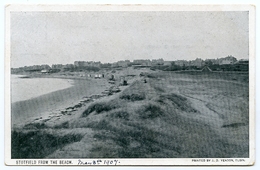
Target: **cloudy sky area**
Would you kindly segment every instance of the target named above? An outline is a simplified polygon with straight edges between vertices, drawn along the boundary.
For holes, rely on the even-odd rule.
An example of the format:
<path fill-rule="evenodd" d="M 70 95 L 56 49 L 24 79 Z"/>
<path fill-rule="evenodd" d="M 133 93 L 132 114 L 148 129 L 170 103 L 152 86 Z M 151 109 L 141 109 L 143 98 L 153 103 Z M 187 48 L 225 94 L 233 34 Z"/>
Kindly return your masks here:
<path fill-rule="evenodd" d="M 108 12 L 11 12 L 11 67 L 18 67 L 27 65 L 54 64 L 63 64 L 72 63 L 75 61 L 90 61 L 113 62 L 127 59 L 131 60 L 136 59 L 155 59 L 162 58 L 165 60 L 192 60 L 198 58 L 206 59 L 226 57 L 228 55 L 232 55 L 239 59 L 244 59 L 248 58 L 249 43 L 248 28 L 248 12 L 159 12 Z"/>

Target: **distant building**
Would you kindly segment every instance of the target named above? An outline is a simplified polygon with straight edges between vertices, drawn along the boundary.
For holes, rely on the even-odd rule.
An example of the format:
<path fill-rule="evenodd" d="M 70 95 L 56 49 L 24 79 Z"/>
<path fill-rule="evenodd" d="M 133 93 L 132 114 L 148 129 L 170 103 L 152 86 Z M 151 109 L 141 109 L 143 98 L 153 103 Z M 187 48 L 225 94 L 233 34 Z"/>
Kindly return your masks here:
<path fill-rule="evenodd" d="M 41 73 L 45 74 L 50 72 L 48 71 L 50 70 L 43 69 L 45 70 L 41 70 Z"/>
<path fill-rule="evenodd" d="M 46 70 L 51 68 L 49 65 L 45 64 L 46 65 L 41 65 L 41 69 L 46 69 Z"/>
<path fill-rule="evenodd" d="M 178 61 L 174 61 L 175 65 L 184 66 L 189 66 L 189 61 L 183 60 L 176 60 Z"/>
<path fill-rule="evenodd" d="M 220 59 L 220 63 L 218 64 L 222 65 L 229 64 L 233 64 L 237 62 L 237 59 L 235 57 L 231 56 L 227 56 L 227 57 Z"/>
<path fill-rule="evenodd" d="M 163 65 L 164 64 L 164 60 L 162 58 L 160 59 L 153 59 L 151 62 L 152 65 Z"/>
<path fill-rule="evenodd" d="M 95 74 L 94 77 L 95 79 L 99 79 L 102 78 L 102 74 Z"/>
<path fill-rule="evenodd" d="M 62 67 L 68 69 L 73 69 L 74 67 L 74 65 L 72 64 L 67 64 Z"/>
<path fill-rule="evenodd" d="M 171 66 L 172 61 L 164 61 L 164 64 L 163 65 Z"/>
<path fill-rule="evenodd" d="M 151 66 L 152 64 L 152 62 L 148 59 L 139 59 L 137 60 L 133 60 L 132 65 L 138 65 L 147 66 Z"/>
<path fill-rule="evenodd" d="M 112 68 L 119 67 L 119 66 L 117 62 L 113 63 L 111 65 Z"/>
<path fill-rule="evenodd" d="M 242 64 L 249 64 L 249 60 L 247 59 L 242 59 L 238 61 L 237 62 L 237 63 Z"/>
<path fill-rule="evenodd" d="M 105 64 L 101 64 L 100 67 L 105 68 L 109 68 L 113 65 L 110 63 L 103 63 Z"/>
<path fill-rule="evenodd" d="M 53 64 L 52 67 L 52 69 L 62 69 L 64 65 L 60 64 Z"/>
<path fill-rule="evenodd" d="M 191 60 L 189 63 L 189 66 L 192 66 L 201 67 L 205 65 L 205 62 L 200 58 L 196 58 L 195 60 Z"/>
<path fill-rule="evenodd" d="M 117 64 L 119 67 L 128 67 L 129 63 L 130 65 L 130 60 L 123 60 L 125 61 L 122 60 L 120 61 L 118 61 Z"/>
<path fill-rule="evenodd" d="M 101 62 L 87 61 L 75 61 L 74 64 L 75 67 L 85 67 L 89 66 L 94 67 L 100 67 L 101 63 Z"/>
<path fill-rule="evenodd" d="M 49 69 L 52 68 L 48 65 L 46 64 L 44 65 L 37 65 L 29 66 L 19 67 L 19 70 L 22 71 L 31 72 L 35 72 L 40 71 L 45 69 Z"/>

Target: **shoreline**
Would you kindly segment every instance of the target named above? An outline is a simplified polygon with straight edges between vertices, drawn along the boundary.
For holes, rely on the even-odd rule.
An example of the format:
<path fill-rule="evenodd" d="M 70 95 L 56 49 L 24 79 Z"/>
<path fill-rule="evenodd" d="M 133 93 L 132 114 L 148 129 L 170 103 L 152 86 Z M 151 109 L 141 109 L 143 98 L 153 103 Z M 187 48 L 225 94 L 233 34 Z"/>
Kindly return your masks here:
<path fill-rule="evenodd" d="M 36 119 L 40 120 L 47 117 L 48 119 L 52 115 L 56 115 L 63 114 L 70 111 L 77 110 L 77 108 L 86 102 L 91 100 L 83 97 L 90 96 L 97 96 L 97 94 L 101 95 L 100 94 L 111 87 L 111 84 L 108 83 L 106 79 L 84 79 L 86 80 L 71 78 L 66 78 L 74 80 L 73 86 L 68 88 L 59 90 L 49 93 L 30 99 L 11 103 L 11 114 L 12 128 L 20 127 L 25 125 L 31 122 Z"/>

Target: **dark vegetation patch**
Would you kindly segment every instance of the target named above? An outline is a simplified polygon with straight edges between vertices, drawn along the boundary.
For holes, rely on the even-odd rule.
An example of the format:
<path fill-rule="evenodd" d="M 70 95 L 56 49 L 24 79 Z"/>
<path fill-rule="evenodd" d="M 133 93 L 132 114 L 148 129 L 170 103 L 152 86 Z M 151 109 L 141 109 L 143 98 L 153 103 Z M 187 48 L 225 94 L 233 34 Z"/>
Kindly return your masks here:
<path fill-rule="evenodd" d="M 159 86 L 153 86 L 154 89 L 159 92 L 165 92 L 165 89 Z"/>
<path fill-rule="evenodd" d="M 44 122 L 38 122 L 36 123 L 31 123 L 27 124 L 22 128 L 25 129 L 30 129 L 34 130 L 48 128 Z"/>
<path fill-rule="evenodd" d="M 161 107 L 157 105 L 149 103 L 150 104 L 145 105 L 138 110 L 140 111 L 138 111 L 141 118 L 146 119 L 152 119 L 160 116 L 163 115 L 164 111 L 165 110 L 161 109 Z"/>
<path fill-rule="evenodd" d="M 67 121 L 65 122 L 64 122 L 60 124 L 55 125 L 54 128 L 57 129 L 64 129 L 62 128 L 66 129 L 69 128 L 69 124 L 70 125 L 68 121 Z"/>
<path fill-rule="evenodd" d="M 184 97 L 173 93 L 169 94 L 167 94 L 161 95 L 157 101 L 164 104 L 165 100 L 169 100 L 172 104 L 174 106 L 179 109 L 183 111 L 192 112 L 193 112 L 197 113 L 198 111 L 191 106 L 188 101 L 187 98 Z"/>
<path fill-rule="evenodd" d="M 151 73 L 147 74 L 147 77 L 150 78 L 158 78 L 158 76 L 157 75 L 153 73 Z"/>
<path fill-rule="evenodd" d="M 109 121 L 108 121 L 104 119 L 103 119 L 99 121 L 94 121 L 87 124 L 86 127 L 95 129 L 100 130 L 109 129 L 107 130 L 114 128 L 110 125 Z"/>
<path fill-rule="evenodd" d="M 121 110 L 117 110 L 119 111 L 115 111 L 110 114 L 110 117 L 113 118 L 118 118 L 126 120 L 129 120 L 129 113 L 127 111 Z"/>
<path fill-rule="evenodd" d="M 145 94 L 143 93 L 139 93 L 141 94 L 124 94 L 120 96 L 120 99 L 128 100 L 133 101 L 138 101 L 146 99 L 145 98 Z"/>
<path fill-rule="evenodd" d="M 166 101 L 161 97 L 157 99 L 156 98 L 156 102 L 160 103 L 161 104 L 166 104 Z"/>
<path fill-rule="evenodd" d="M 224 125 L 223 124 L 222 128 L 237 128 L 241 126 L 245 126 L 247 124 L 243 123 L 230 123 L 232 124 Z"/>
<path fill-rule="evenodd" d="M 119 107 L 119 104 L 115 101 L 111 101 L 107 102 L 100 102 L 91 104 L 82 114 L 82 117 L 86 117 L 87 116 L 91 113 L 95 111 L 97 113 L 95 114 L 100 114 L 102 112 L 109 111 L 118 107 Z"/>
<path fill-rule="evenodd" d="M 81 140 L 83 136 L 79 134 L 67 134 L 63 136 L 56 135 L 52 134 L 42 131 L 34 131 L 24 132 L 12 131 L 11 136 L 11 158 L 14 159 L 21 159 L 32 158 L 36 159 L 39 158 L 43 158 L 52 153 L 56 150 L 63 147 L 68 144 L 71 143 L 76 142 Z"/>

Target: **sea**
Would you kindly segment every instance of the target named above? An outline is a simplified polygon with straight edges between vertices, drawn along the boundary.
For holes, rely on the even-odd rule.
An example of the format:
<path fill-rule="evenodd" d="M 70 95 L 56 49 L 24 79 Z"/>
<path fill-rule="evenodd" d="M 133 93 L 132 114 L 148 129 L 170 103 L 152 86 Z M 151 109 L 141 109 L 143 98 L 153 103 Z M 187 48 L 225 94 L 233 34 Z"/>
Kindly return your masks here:
<path fill-rule="evenodd" d="M 22 75 L 11 75 L 11 101 L 12 103 L 16 102 L 30 99 L 46 94 L 56 91 L 68 88 L 72 86 L 74 81 L 69 79 L 48 78 L 22 78 L 26 76 Z"/>

